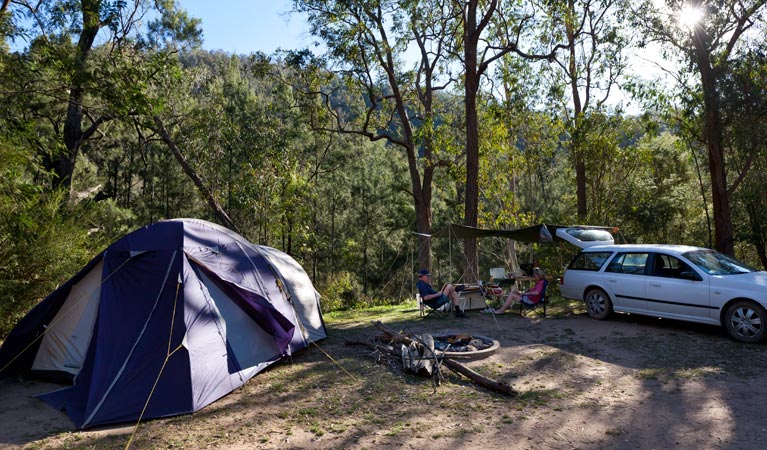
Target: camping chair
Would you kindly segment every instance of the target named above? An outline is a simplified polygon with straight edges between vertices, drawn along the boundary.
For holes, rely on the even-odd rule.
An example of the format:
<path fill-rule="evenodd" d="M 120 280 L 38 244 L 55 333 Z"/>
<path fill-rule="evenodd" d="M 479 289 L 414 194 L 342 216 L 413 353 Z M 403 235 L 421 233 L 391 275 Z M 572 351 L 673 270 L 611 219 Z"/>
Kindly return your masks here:
<path fill-rule="evenodd" d="M 543 313 L 543 317 L 546 317 L 546 311 L 548 300 L 547 292 L 547 288 L 549 284 L 549 280 L 544 280 L 543 290 L 541 294 L 541 298 L 539 302 L 535 304 L 531 305 L 526 304 L 521 301 L 519 302 L 520 306 L 520 315 L 525 316 L 529 313 L 537 310 L 542 309 Z"/>
<path fill-rule="evenodd" d="M 449 302 L 436 309 L 428 306 L 422 299 L 420 293 L 416 293 L 416 297 L 421 318 L 425 318 L 436 312 L 439 315 L 448 315 L 451 311 L 451 303 Z"/>

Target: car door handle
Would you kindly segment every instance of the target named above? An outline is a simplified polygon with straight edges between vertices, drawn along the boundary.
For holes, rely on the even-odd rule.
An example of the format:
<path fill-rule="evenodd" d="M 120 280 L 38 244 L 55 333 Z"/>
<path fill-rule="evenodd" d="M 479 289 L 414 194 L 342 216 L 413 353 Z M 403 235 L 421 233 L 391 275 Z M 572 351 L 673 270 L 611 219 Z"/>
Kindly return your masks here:
<path fill-rule="evenodd" d="M 608 279 L 608 282 L 615 283 L 618 281 L 615 279 Z"/>
<path fill-rule="evenodd" d="M 649 284 L 654 287 L 660 287 L 662 286 L 661 283 L 651 282 Z"/>

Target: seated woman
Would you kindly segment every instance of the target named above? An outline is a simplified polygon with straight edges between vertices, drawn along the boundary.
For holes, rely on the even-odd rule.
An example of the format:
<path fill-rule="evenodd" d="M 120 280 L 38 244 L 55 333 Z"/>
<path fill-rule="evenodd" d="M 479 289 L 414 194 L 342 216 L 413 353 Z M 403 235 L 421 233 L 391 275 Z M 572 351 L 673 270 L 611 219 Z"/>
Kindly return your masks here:
<path fill-rule="evenodd" d="M 452 308 L 456 317 L 467 317 L 464 312 L 460 309 L 459 304 L 458 295 L 453 284 L 445 284 L 439 292 L 432 287 L 430 278 L 431 274 L 427 269 L 423 269 L 418 272 L 418 281 L 416 286 L 423 302 L 432 309 L 438 309 L 448 303 L 452 303 Z"/>
<path fill-rule="evenodd" d="M 524 292 L 520 292 L 517 290 L 510 291 L 505 302 L 501 308 L 492 312 L 495 314 L 502 314 L 507 310 L 511 308 L 515 302 L 521 302 L 529 306 L 535 305 L 541 301 L 543 292 L 545 287 L 545 275 L 542 269 L 537 267 L 533 269 L 533 276 L 535 280 L 534 286 Z"/>

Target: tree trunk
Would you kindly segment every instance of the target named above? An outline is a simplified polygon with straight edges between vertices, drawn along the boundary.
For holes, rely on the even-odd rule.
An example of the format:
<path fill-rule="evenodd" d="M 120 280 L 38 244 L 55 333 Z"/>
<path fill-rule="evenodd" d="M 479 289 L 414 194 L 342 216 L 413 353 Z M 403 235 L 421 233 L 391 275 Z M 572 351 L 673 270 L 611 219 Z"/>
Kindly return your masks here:
<path fill-rule="evenodd" d="M 725 167 L 725 162 L 721 144 L 720 145 L 708 143 L 709 161 L 709 168 L 711 176 L 713 216 L 714 220 L 715 248 L 721 252 L 730 255 L 734 255 L 734 243 L 731 216 L 731 211 L 729 195 L 727 191 L 727 185 Z"/>
<path fill-rule="evenodd" d="M 418 269 L 426 268 L 430 270 L 431 266 L 431 210 L 431 206 L 422 206 L 416 208 L 416 223 L 418 232 L 417 237 L 418 247 L 417 251 Z"/>
<path fill-rule="evenodd" d="M 584 108 L 579 91 L 578 68 L 576 57 L 576 34 L 574 21 L 576 17 L 574 0 L 568 0 L 568 12 L 565 24 L 567 35 L 569 58 L 568 70 L 569 74 L 569 80 L 573 102 L 573 111 L 571 135 L 571 153 L 574 165 L 576 179 L 577 219 L 582 223 L 586 223 L 588 214 L 586 171 L 586 164 L 582 153 L 583 147 L 582 143 L 583 137 L 582 129 L 583 120 L 582 116 Z"/>
<path fill-rule="evenodd" d="M 479 89 L 478 46 L 481 31 L 477 26 L 477 12 L 478 4 L 477 0 L 471 0 L 466 3 L 464 29 L 465 97 L 466 136 L 466 173 L 464 219 L 465 226 L 478 227 L 478 213 L 479 193 L 478 186 L 479 164 L 479 131 L 477 107 L 477 97 Z M 464 242 L 465 265 L 463 275 L 464 282 L 476 282 L 478 278 L 478 251 L 476 238 L 467 238 Z"/>
<path fill-rule="evenodd" d="M 703 27 L 696 27 L 693 39 L 698 68 L 700 73 L 704 104 L 703 121 L 703 136 L 708 152 L 711 182 L 715 240 L 715 247 L 718 251 L 730 255 L 734 255 L 734 245 L 731 215 L 730 198 L 727 183 L 723 133 L 721 120 L 719 96 L 717 85 L 718 71 L 712 65 L 709 52 L 706 45 L 708 38 Z"/>
<path fill-rule="evenodd" d="M 56 174 L 58 186 L 66 189 L 70 189 L 77 155 L 86 135 L 82 128 L 83 116 L 83 101 L 87 79 L 87 64 L 90 52 L 96 36 L 100 28 L 100 21 L 99 12 L 101 4 L 101 0 L 84 0 L 82 3 L 83 27 L 78 41 L 69 93 L 67 112 L 64 124 L 63 135 L 66 152 L 55 156 L 50 168 Z"/>
<path fill-rule="evenodd" d="M 478 227 L 478 213 L 479 191 L 478 186 L 479 164 L 479 138 L 478 121 L 476 105 L 476 92 L 470 97 L 467 91 L 466 109 L 467 127 L 466 146 L 466 183 L 464 221 L 465 226 Z M 478 247 L 476 238 L 467 238 L 464 242 L 465 265 L 464 282 L 476 282 L 478 278 Z M 467 84 L 469 78 L 467 74 Z"/>
<path fill-rule="evenodd" d="M 411 186 L 413 194 L 416 219 L 416 227 L 418 246 L 417 253 L 418 269 L 426 269 L 431 270 L 431 244 L 432 222 L 432 183 L 434 171 L 434 166 L 430 161 L 426 161 L 423 177 L 419 173 L 415 150 L 411 145 L 406 150 L 409 170 L 411 177 Z"/>
<path fill-rule="evenodd" d="M 580 155 L 575 157 L 576 192 L 577 194 L 577 212 L 579 223 L 585 223 L 588 217 L 587 200 L 586 168 L 585 163 Z M 574 147 L 573 153 L 578 152 Z"/>
<path fill-rule="evenodd" d="M 165 128 L 163 122 L 157 115 L 153 117 L 158 132 L 175 157 L 182 167 L 184 171 L 194 183 L 209 205 L 218 219 L 222 222 L 224 226 L 238 232 L 237 228 L 228 215 L 218 203 L 211 193 L 180 151 L 171 137 Z"/>

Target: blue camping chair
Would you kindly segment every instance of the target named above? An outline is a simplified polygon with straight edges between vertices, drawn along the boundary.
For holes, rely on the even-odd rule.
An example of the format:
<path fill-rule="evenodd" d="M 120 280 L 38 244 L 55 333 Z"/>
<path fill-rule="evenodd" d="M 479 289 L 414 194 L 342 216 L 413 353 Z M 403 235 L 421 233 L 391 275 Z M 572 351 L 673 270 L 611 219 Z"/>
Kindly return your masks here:
<path fill-rule="evenodd" d="M 538 310 L 542 309 L 543 317 L 546 317 L 546 311 L 548 300 L 547 292 L 547 288 L 549 284 L 549 280 L 544 280 L 543 290 L 541 294 L 541 298 L 539 302 L 535 304 L 531 305 L 526 304 L 520 301 L 520 315 L 525 316 L 529 313 Z"/>
<path fill-rule="evenodd" d="M 420 293 L 416 293 L 416 297 L 421 318 L 425 318 L 428 317 L 434 313 L 439 316 L 448 316 L 450 313 L 452 308 L 450 303 L 447 303 L 438 308 L 432 308 L 425 303 L 421 297 Z"/>

